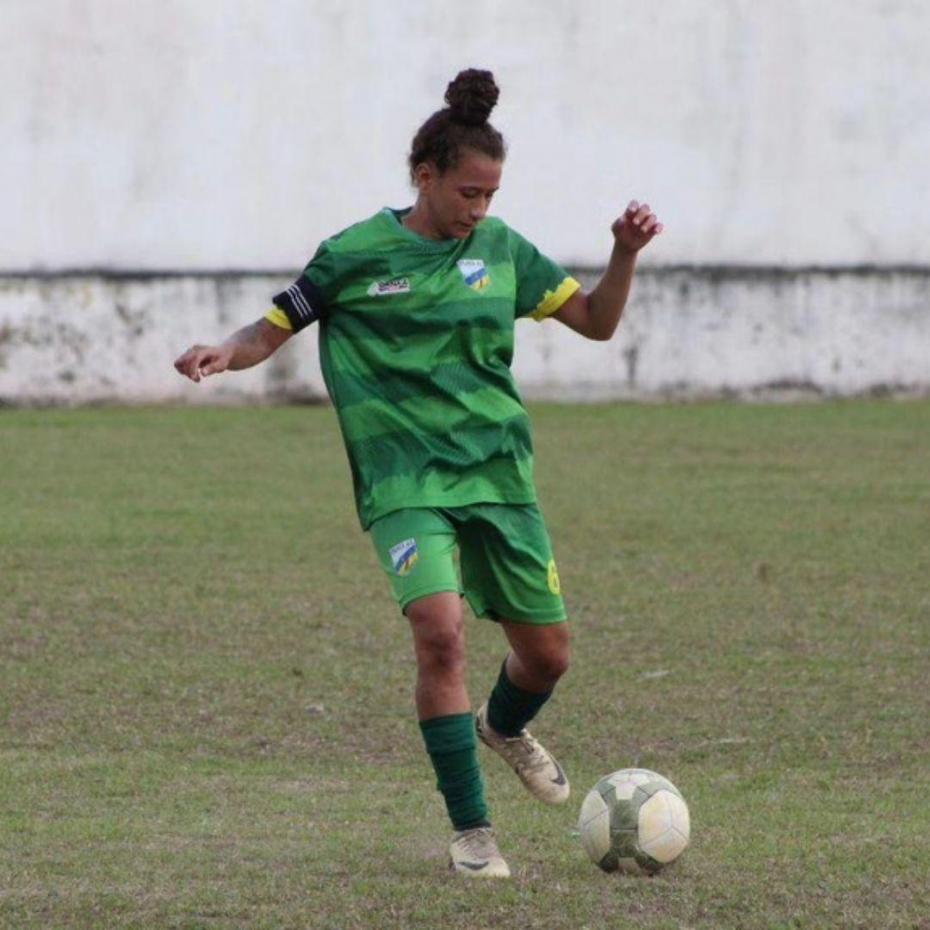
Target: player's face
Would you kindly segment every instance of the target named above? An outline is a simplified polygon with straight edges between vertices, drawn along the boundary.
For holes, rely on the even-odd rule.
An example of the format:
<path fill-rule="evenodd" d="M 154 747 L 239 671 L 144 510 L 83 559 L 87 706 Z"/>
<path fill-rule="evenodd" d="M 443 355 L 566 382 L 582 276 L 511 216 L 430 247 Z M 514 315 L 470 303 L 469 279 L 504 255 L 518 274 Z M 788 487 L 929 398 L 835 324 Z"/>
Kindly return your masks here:
<path fill-rule="evenodd" d="M 503 163 L 475 150 L 467 149 L 461 152 L 458 164 L 439 175 L 433 166 L 423 165 L 418 173 L 418 187 L 425 220 L 431 238 L 444 239 L 454 238 L 465 239 L 488 212 L 493 197 L 500 185 Z"/>

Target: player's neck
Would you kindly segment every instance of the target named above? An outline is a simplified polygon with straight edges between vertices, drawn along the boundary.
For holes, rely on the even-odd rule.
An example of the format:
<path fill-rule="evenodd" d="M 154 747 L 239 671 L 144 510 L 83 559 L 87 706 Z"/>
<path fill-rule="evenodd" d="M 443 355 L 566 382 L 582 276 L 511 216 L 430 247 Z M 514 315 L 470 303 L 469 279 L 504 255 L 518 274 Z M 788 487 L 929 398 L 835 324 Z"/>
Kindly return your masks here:
<path fill-rule="evenodd" d="M 409 230 L 425 238 L 438 241 L 445 238 L 430 219 L 427 211 L 419 200 L 401 220 L 403 226 Z"/>

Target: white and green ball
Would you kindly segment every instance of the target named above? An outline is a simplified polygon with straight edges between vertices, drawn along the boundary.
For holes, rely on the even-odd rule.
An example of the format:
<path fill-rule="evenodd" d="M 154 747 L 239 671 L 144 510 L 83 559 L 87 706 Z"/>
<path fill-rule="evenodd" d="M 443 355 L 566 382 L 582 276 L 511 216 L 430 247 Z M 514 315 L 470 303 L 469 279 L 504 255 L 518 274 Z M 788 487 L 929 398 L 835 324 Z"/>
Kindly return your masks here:
<path fill-rule="evenodd" d="M 643 769 L 622 769 L 600 779 L 584 799 L 579 819 L 579 828 L 583 847 L 589 858 L 603 870 L 653 874 L 679 857 L 689 843 L 690 823 L 688 807 L 679 791 L 670 781 L 654 772 Z"/>

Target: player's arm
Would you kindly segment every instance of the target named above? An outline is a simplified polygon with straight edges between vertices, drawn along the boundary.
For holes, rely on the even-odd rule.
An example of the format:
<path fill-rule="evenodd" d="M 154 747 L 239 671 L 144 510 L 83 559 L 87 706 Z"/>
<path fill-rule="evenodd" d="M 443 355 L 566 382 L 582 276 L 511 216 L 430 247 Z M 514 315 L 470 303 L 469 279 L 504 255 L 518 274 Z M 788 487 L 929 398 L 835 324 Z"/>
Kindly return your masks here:
<path fill-rule="evenodd" d="M 589 294 L 578 289 L 552 317 L 590 340 L 608 340 L 615 332 L 628 298 L 638 252 L 662 231 L 663 227 L 648 205 L 632 201 L 622 216 L 613 223 L 611 229 L 614 239 L 614 246 L 606 269 L 600 281 Z"/>
<path fill-rule="evenodd" d="M 293 335 L 293 331 L 276 325 L 263 318 L 235 332 L 221 344 L 216 346 L 196 345 L 184 352 L 173 364 L 178 372 L 196 382 L 207 376 L 227 370 L 239 370 L 251 367 L 265 360 Z"/>

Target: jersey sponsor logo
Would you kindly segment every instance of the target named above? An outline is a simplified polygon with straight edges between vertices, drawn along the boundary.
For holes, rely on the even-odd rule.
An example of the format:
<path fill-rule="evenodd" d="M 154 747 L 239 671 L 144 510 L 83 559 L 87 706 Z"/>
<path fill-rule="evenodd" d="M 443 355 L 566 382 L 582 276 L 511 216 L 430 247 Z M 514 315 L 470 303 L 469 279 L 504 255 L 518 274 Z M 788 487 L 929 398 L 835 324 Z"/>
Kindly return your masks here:
<path fill-rule="evenodd" d="M 457 262 L 457 266 L 462 274 L 466 284 L 474 290 L 480 291 L 487 287 L 490 283 L 490 277 L 483 260 L 477 259 L 462 259 Z"/>
<path fill-rule="evenodd" d="M 390 548 L 389 553 L 393 567 L 397 575 L 401 576 L 405 576 L 411 572 L 418 560 L 418 551 L 415 538 L 411 538 L 398 543 Z"/>
<path fill-rule="evenodd" d="M 411 289 L 409 279 L 405 277 L 396 278 L 372 282 L 367 291 L 368 296 L 385 296 L 393 294 L 409 293 Z"/>

